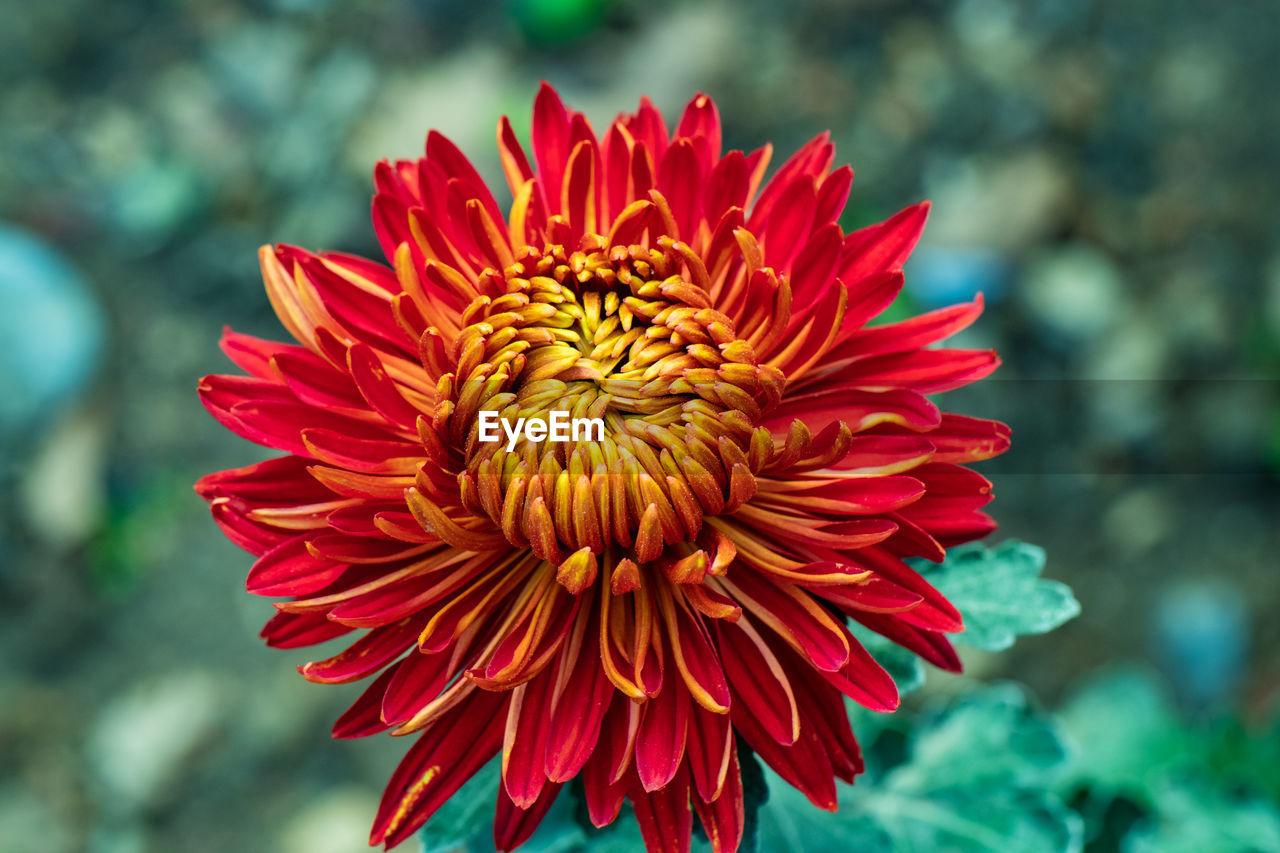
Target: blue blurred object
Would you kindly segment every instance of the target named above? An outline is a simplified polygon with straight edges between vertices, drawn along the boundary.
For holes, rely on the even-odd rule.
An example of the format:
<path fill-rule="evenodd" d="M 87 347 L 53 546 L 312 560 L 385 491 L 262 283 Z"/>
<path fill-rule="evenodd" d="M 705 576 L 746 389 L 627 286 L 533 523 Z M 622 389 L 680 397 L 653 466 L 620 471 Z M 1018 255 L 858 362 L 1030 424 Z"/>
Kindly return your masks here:
<path fill-rule="evenodd" d="M 9 434 L 32 427 L 85 387 L 97 364 L 104 346 L 105 324 L 102 307 L 81 276 L 55 251 L 31 233 L 0 223 L 0 434 Z"/>
<path fill-rule="evenodd" d="M 1248 616 L 1243 593 L 1236 587 L 1223 582 L 1207 581 L 1177 582 L 1162 594 L 1157 604 L 1155 619 L 1155 636 L 1158 652 L 1168 666 L 1170 676 L 1181 698 L 1193 707 L 1202 709 L 1218 705 L 1232 705 L 1244 674 L 1249 632 Z"/>
<path fill-rule="evenodd" d="M 905 287 L 925 308 L 935 308 L 973 299 L 980 291 L 988 303 L 998 302 L 1004 293 L 1009 271 L 1007 263 L 995 252 L 979 247 L 952 248 L 921 246 L 912 255 L 905 267 Z"/>

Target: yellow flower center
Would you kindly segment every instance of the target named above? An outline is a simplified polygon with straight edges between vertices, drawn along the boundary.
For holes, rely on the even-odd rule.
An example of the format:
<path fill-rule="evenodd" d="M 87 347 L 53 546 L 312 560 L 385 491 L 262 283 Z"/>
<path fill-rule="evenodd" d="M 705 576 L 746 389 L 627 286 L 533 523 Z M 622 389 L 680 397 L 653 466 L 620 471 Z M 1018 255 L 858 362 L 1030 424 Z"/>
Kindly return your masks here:
<path fill-rule="evenodd" d="M 756 427 L 762 412 L 778 402 L 786 379 L 778 369 L 759 364 L 749 343 L 738 338 L 728 317 L 711 307 L 703 265 L 684 245 L 663 237 L 657 247 L 609 246 L 600 236 L 587 236 L 575 252 L 559 246 L 525 249 L 502 274 L 502 295 L 477 297 L 462 315 L 466 325 L 456 341 L 457 372 L 443 379 L 437 421 L 465 455 L 465 469 L 459 476 L 463 501 L 473 511 L 488 515 L 512 544 L 559 565 L 573 554 L 582 562 L 610 551 L 610 563 L 629 557 L 642 564 L 660 557 L 666 547 L 697 540 L 704 516 L 732 511 L 755 492 L 754 473 L 766 463 L 772 444 L 767 431 Z M 535 441 L 528 433 L 481 440 L 481 415 L 493 423 L 493 413 L 507 425 L 536 420 L 548 423 L 547 438 Z M 556 412 L 574 419 L 601 419 L 605 433 L 553 441 L 549 427 Z M 674 557 L 694 549 L 677 547 Z"/>

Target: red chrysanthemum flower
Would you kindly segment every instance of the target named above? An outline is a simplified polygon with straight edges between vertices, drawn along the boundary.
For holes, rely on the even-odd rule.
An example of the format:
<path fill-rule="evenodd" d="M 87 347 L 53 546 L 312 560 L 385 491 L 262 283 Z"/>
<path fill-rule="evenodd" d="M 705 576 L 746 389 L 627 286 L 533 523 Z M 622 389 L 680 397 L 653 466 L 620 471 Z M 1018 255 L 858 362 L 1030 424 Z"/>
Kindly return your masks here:
<path fill-rule="evenodd" d="M 227 536 L 258 557 L 246 580 L 251 593 L 285 598 L 262 632 L 269 645 L 291 649 L 363 630 L 347 652 L 300 667 L 306 679 L 329 684 L 377 676 L 335 727 L 334 736 L 418 735 L 387 787 L 370 843 L 399 844 L 496 753 L 503 761 L 494 832 L 500 850 L 527 840 L 564 783 L 580 778 L 592 822 L 608 825 L 630 799 L 649 850 L 689 850 L 693 806 L 716 852 L 737 849 L 745 820 L 737 738 L 820 808 L 835 809 L 835 777 L 849 781 L 863 768 L 842 696 L 879 711 L 897 707 L 896 685 L 846 628 L 850 618 L 948 670 L 959 666 L 945 633 L 961 630 L 961 616 L 903 558 L 941 559 L 945 547 L 988 534 L 989 481 L 962 466 L 1006 450 L 1009 430 L 997 422 L 941 413 L 925 396 L 987 376 L 999 362 L 992 351 L 925 348 L 973 322 L 982 301 L 868 328 L 901 290 L 901 267 L 924 225 L 926 203 L 846 235 L 837 223 L 853 179 L 824 133 L 803 147 L 762 186 L 772 149 L 722 154 L 719 118 L 709 97 L 694 98 L 671 135 L 649 102 L 612 123 L 601 139 L 545 85 L 534 103 L 531 163 L 504 117 L 496 135 L 513 202 L 508 216 L 456 146 L 432 132 L 423 159 L 378 164 L 372 218 L 390 265 L 353 256 L 265 246 L 260 255 L 269 299 L 297 346 L 225 332 L 223 350 L 248 376 L 208 376 L 199 386 L 205 406 L 226 428 L 286 455 L 204 478 L 197 486 Z M 511 423 L 551 422 L 554 412 L 602 421 L 604 434 L 557 442 L 528 431 L 514 440 L 480 441 L 482 412 Z"/>

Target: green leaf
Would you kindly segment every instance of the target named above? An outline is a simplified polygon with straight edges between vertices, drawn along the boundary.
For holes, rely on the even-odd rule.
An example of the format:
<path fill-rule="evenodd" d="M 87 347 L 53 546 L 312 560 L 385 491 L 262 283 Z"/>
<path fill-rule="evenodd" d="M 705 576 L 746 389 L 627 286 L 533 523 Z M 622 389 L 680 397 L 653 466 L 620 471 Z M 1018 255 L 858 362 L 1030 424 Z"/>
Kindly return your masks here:
<path fill-rule="evenodd" d="M 1003 853 L 1080 850 L 1084 825 L 1047 787 L 1069 757 L 1053 722 L 1028 704 L 1025 694 L 1016 685 L 1000 685 L 963 697 L 923 724 L 911 740 L 908 760 L 890 772 L 865 800 L 864 808 L 892 840 L 894 851 L 987 851 Z"/>
<path fill-rule="evenodd" d="M 1234 717 L 1220 721 L 1213 731 L 1206 757 L 1213 775 L 1229 785 L 1245 785 L 1280 803 L 1280 708 L 1276 708 L 1269 721 L 1244 721 Z"/>
<path fill-rule="evenodd" d="M 1096 675 L 1071 697 L 1059 714 L 1062 728 L 1074 749 L 1073 759 L 1063 781 L 1067 791 L 1087 786 L 1107 795 L 1123 794 L 1141 803 L 1146 801 L 1150 779 L 1171 767 L 1187 762 L 1192 753 L 1191 746 L 1164 687 L 1153 674 L 1146 670 L 1128 667 L 1115 667 Z"/>
<path fill-rule="evenodd" d="M 1009 684 L 977 692 L 926 718 L 911 737 L 906 760 L 879 779 L 863 777 L 855 787 L 841 790 L 841 809 L 834 815 L 820 814 L 792 787 L 771 776 L 770 800 L 760 812 L 761 850 L 801 853 L 845 849 L 868 853 L 1068 853 L 1082 848 L 1083 823 L 1048 787 L 1068 757 L 1052 721 L 1029 706 L 1022 690 Z"/>
<path fill-rule="evenodd" d="M 984 787 L 1001 784 L 1017 787 L 1046 787 L 1069 758 L 1056 725 L 1045 715 L 1031 708 L 1022 689 L 1015 684 L 1003 684 L 962 696 L 920 728 L 913 739 L 909 761 L 889 773 L 884 783 L 890 788 L 912 791 L 963 786 Z"/>
<path fill-rule="evenodd" d="M 1083 825 L 1081 819 L 1054 795 L 1046 791 L 1027 789 L 1002 789 L 987 791 L 977 788 L 962 788 L 952 791 L 935 791 L 924 797 L 916 798 L 898 795 L 875 800 L 869 807 L 879 809 L 876 818 L 891 839 L 893 853 L 933 853 L 938 850 L 953 853 L 1066 853 L 1083 849 Z"/>
<path fill-rule="evenodd" d="M 1237 799 L 1203 786 L 1167 780 L 1152 791 L 1157 808 L 1154 819 L 1142 822 L 1126 837 L 1122 846 L 1124 853 L 1201 853 L 1206 850 L 1218 853 L 1254 853 L 1258 851 L 1280 851 L 1280 814 L 1274 805 L 1258 799 Z"/>
<path fill-rule="evenodd" d="M 999 651 L 1010 647 L 1019 635 L 1040 634 L 1050 631 L 1079 614 L 1080 606 L 1069 588 L 1061 583 L 1039 578 L 1045 562 L 1044 549 L 1012 540 L 990 549 L 980 545 L 954 547 L 941 565 L 917 564 L 918 570 L 961 611 L 967 630 L 953 637 L 957 641 L 986 651 Z"/>

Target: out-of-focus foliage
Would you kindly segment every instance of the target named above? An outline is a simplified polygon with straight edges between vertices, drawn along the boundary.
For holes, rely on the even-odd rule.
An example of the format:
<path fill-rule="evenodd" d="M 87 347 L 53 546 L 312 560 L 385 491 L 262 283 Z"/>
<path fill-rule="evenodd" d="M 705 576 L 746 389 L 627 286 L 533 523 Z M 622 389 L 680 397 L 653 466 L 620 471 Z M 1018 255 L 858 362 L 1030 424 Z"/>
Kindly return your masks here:
<path fill-rule="evenodd" d="M 966 631 L 956 636 L 956 641 L 987 651 L 1001 651 L 1012 646 L 1017 636 L 1047 633 L 1080 613 L 1080 605 L 1066 584 L 1038 577 L 1045 564 L 1045 551 L 1040 547 L 1010 540 L 992 549 L 977 545 L 960 546 L 949 551 L 944 562 L 935 568 L 922 561 L 915 563 L 930 582 L 963 613 Z"/>
<path fill-rule="evenodd" d="M 598 27 L 609 3 L 605 0 L 508 0 L 512 16 L 522 32 L 531 42 L 552 47 L 560 47 L 586 36 Z"/>
<path fill-rule="evenodd" d="M 957 702 L 925 711 L 908 722 L 894 723 L 863 742 L 869 772 L 852 787 L 842 789 L 840 811 L 831 816 L 818 813 L 800 795 L 781 782 L 770 786 L 770 799 L 761 813 L 761 850 L 812 853 L 833 849 L 863 850 L 878 853 L 928 853 L 945 850 L 960 853 L 1043 853 L 1081 850 L 1083 823 L 1051 790 L 1051 781 L 1066 761 L 1066 749 L 1051 721 L 1030 707 L 1023 690 L 1011 684 L 972 693 Z"/>
<path fill-rule="evenodd" d="M 1280 850 L 1280 812 L 1276 793 L 1280 788 L 1280 712 L 1260 724 L 1247 724 L 1231 716 L 1187 721 L 1180 717 L 1167 690 L 1150 670 L 1126 666 L 1096 673 L 1068 699 L 1060 713 L 1061 728 L 1074 747 L 1074 757 L 1055 787 L 1079 807 L 1089 822 L 1089 836 L 1103 849 L 1113 849 L 1117 837 L 1123 838 L 1123 850 L 1144 853 L 1212 850 L 1227 853 Z"/>

